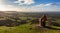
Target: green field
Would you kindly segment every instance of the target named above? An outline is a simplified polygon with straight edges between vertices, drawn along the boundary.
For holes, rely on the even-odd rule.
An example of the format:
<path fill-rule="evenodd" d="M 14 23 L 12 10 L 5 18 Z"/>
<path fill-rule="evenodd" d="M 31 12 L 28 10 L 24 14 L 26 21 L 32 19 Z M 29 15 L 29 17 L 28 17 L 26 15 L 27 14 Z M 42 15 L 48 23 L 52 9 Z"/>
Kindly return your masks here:
<path fill-rule="evenodd" d="M 2 14 L 5 16 L 0 17 L 0 33 L 60 33 L 60 17 L 58 17 L 60 14 L 59 15 L 55 14 L 51 13 L 53 14 L 46 14 L 47 16 L 47 21 L 46 25 L 47 25 L 51 28 L 47 28 L 41 27 L 43 28 L 36 26 L 39 22 L 39 18 L 41 18 L 42 14 L 43 13 L 16 13 L 12 12 L 14 13 L 10 13 Z"/>
<path fill-rule="evenodd" d="M 31 22 L 31 20 L 34 20 L 38 18 L 32 18 L 32 17 L 29 17 L 31 20 L 27 20 L 27 17 L 21 17 L 20 19 L 21 19 L 21 20 L 17 20 L 19 23 L 21 20 L 25 20 L 29 22 L 27 24 L 22 24 L 18 26 L 14 26 L 14 27 L 6 27 L 6 26 L 0 26 L 0 33 L 60 33 L 60 30 L 55 30 L 55 29 L 48 29 L 48 28 L 39 28 L 39 27 L 33 27 L 35 25 L 35 23 L 32 23 L 33 21 Z M 51 28 L 57 28 L 57 29 L 60 29 L 60 27 L 57 26 L 51 26 Z M 56 20 L 57 23 L 60 23 L 59 21 L 59 19 Z M 14 20 L 14 19 L 11 19 L 11 20 Z M 32 23 L 32 24 L 31 23 Z"/>
<path fill-rule="evenodd" d="M 28 24 L 23 24 L 23 25 L 12 27 L 1 26 L 0 29 L 0 33 L 60 33 L 60 30 L 56 30 L 44 28 L 33 28 L 35 27 L 32 28 L 32 25 Z M 32 29 L 30 29 L 31 27 Z"/>

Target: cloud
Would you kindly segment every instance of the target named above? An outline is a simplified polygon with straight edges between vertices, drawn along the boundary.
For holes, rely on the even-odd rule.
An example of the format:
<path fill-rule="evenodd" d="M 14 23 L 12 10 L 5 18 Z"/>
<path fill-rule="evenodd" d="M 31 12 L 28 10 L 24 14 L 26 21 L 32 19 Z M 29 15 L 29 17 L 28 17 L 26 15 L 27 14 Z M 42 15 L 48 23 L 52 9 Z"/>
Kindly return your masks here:
<path fill-rule="evenodd" d="M 49 4 L 45 4 L 45 6 L 53 6 L 55 4 L 53 3 L 47 3 Z"/>
<path fill-rule="evenodd" d="M 54 3 L 49 3 L 45 4 L 41 4 L 29 7 L 23 8 L 22 8 L 24 12 L 49 12 L 54 11 L 55 12 L 56 11 L 60 11 L 60 7 L 58 6 L 56 6 L 56 8 Z"/>
<path fill-rule="evenodd" d="M 50 3 L 44 4 L 44 3 L 36 5 L 30 6 L 25 6 L 27 7 L 23 6 L 19 6 L 21 5 L 25 5 L 23 4 L 28 5 L 30 5 L 35 3 L 34 0 L 18 0 L 13 2 L 18 4 L 16 7 L 13 3 L 13 5 L 8 3 L 9 4 L 7 4 L 3 2 L 1 1 L 3 0 L 0 0 L 0 10 L 4 11 L 8 10 L 6 11 L 13 11 L 26 12 L 44 12 L 49 11 L 47 12 L 52 11 L 60 11 L 60 7 L 58 6 L 55 7 L 56 4 L 52 3 Z"/>
<path fill-rule="evenodd" d="M 35 3 L 34 0 L 16 0 L 18 1 L 14 1 L 14 3 L 18 3 L 20 5 L 25 5 L 23 4 L 27 5 L 30 5 Z"/>
<path fill-rule="evenodd" d="M 38 5 L 36 5 L 41 7 L 48 6 L 54 6 L 56 4 L 52 3 L 42 4 L 44 3 Z"/>
<path fill-rule="evenodd" d="M 21 7 L 21 6 L 14 7 L 13 5 L 4 5 L 4 7 L 2 6 L 3 8 L 1 9 L 10 10 L 11 11 L 13 10 L 13 11 L 18 11 L 18 12 L 46 12 L 47 11 L 49 12 L 49 11 L 59 11 L 60 10 L 59 7 L 54 7 L 55 5 L 54 6 L 51 5 L 48 5 L 48 6 L 46 4 L 39 4 L 39 5 L 31 6 L 31 7 Z M 50 3 L 47 3 L 50 4 Z M 47 7 L 46 6 L 47 6 Z M 4 7 L 5 7 L 5 8 Z"/>

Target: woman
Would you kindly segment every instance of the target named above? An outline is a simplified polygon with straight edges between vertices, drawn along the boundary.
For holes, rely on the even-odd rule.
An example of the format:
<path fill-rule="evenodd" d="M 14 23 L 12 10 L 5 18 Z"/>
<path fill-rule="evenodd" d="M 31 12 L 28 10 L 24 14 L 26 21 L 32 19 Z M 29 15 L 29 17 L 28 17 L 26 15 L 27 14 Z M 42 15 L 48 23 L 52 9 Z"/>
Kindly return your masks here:
<path fill-rule="evenodd" d="M 46 15 L 43 15 L 41 18 L 41 26 L 44 27 L 45 27 L 47 18 L 46 19 Z"/>

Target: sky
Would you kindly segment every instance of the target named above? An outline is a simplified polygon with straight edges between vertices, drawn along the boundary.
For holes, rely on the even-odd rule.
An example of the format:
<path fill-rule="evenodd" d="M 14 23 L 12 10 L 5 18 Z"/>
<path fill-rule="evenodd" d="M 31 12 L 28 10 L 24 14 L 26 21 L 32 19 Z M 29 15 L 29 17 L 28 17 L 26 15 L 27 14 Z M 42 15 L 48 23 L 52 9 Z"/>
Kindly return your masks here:
<path fill-rule="evenodd" d="M 0 0 L 0 10 L 3 11 L 12 11 L 25 12 L 55 12 L 60 11 L 60 0 Z"/>

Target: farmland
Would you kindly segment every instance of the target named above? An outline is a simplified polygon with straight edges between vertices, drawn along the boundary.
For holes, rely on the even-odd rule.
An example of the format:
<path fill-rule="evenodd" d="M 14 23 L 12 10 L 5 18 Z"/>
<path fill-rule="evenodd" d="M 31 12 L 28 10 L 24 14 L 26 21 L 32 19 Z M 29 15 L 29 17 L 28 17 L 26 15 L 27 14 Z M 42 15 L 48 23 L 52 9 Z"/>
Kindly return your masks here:
<path fill-rule="evenodd" d="M 31 13 L 27 12 L 29 13 L 19 12 L 9 12 L 5 11 L 7 12 L 0 12 L 0 33 L 60 33 L 60 29 L 59 31 L 60 27 L 60 15 L 59 17 L 60 13 L 58 12 L 49 12 L 43 13 L 45 12 L 39 13 L 32 13 L 34 12 Z M 39 25 L 39 20 L 43 14 L 46 14 L 48 20 L 47 21 L 46 25 L 50 25 L 48 24 L 50 23 L 51 28 L 57 28 L 55 29 L 43 28 L 44 27 L 41 28 L 36 26 L 38 23 Z"/>

